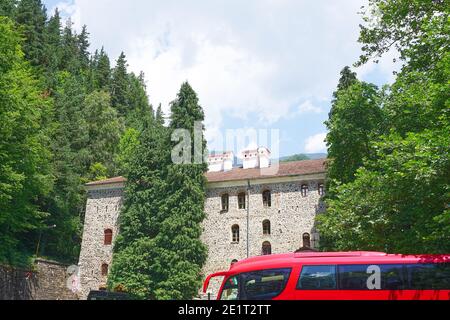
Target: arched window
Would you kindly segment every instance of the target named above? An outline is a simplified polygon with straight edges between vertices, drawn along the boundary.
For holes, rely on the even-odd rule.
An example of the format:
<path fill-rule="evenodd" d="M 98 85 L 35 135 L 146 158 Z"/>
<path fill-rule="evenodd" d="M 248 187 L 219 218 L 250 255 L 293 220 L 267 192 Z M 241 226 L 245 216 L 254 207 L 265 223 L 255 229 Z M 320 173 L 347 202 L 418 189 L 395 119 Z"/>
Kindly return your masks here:
<path fill-rule="evenodd" d="M 108 229 L 104 230 L 104 245 L 111 245 L 112 243 L 112 239 L 113 231 L 111 229 Z"/>
<path fill-rule="evenodd" d="M 222 210 L 223 212 L 227 212 L 229 208 L 229 195 L 227 194 L 223 194 L 221 197 L 221 204 Z"/>
<path fill-rule="evenodd" d="M 270 242 L 267 241 L 262 244 L 262 254 L 265 255 L 271 255 L 272 253 L 271 246 Z"/>
<path fill-rule="evenodd" d="M 318 194 L 321 196 L 325 195 L 324 194 L 324 185 L 323 183 L 319 183 L 318 186 Z"/>
<path fill-rule="evenodd" d="M 271 233 L 271 224 L 269 220 L 264 220 L 263 223 L 263 235 L 270 235 Z"/>
<path fill-rule="evenodd" d="M 266 190 L 262 193 L 263 201 L 263 206 L 266 208 L 271 207 L 271 192 L 270 190 Z"/>
<path fill-rule="evenodd" d="M 104 263 L 105 264 L 102 264 L 101 268 L 101 272 L 102 276 L 107 276 L 108 274 L 108 268 L 109 268 L 108 264 Z"/>
<path fill-rule="evenodd" d="M 246 194 L 243 192 L 238 194 L 238 208 L 241 209 L 245 209 L 246 207 Z"/>
<path fill-rule="evenodd" d="M 309 247 L 311 247 L 311 243 L 310 234 L 308 233 L 304 233 L 303 236 L 303 247 L 311 248 Z"/>
<path fill-rule="evenodd" d="M 308 192 L 308 185 L 304 184 L 301 187 L 301 191 L 302 197 L 306 197 Z"/>
<path fill-rule="evenodd" d="M 232 242 L 237 243 L 239 242 L 239 226 L 237 225 L 233 225 L 232 228 Z"/>

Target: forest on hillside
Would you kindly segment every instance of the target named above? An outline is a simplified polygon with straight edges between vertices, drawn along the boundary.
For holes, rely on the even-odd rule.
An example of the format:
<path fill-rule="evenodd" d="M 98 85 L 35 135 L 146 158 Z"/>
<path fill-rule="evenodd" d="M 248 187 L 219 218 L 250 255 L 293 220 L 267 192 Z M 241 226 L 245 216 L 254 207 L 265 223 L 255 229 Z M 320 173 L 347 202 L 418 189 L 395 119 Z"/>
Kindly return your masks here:
<path fill-rule="evenodd" d="M 28 265 L 32 256 L 36 254 L 61 261 L 77 262 L 80 245 L 86 195 L 83 186 L 88 181 L 123 174 L 122 162 L 127 152 L 127 143 L 143 125 L 147 118 L 153 118 L 155 112 L 149 103 L 143 73 L 135 74 L 127 71 L 127 62 L 124 52 L 112 61 L 103 48 L 90 49 L 88 29 L 85 25 L 78 34 L 69 19 L 64 25 L 58 10 L 49 14 L 40 0 L 1 0 L 0 7 L 0 133 L 1 138 L 0 151 L 0 262 L 15 265 Z"/>

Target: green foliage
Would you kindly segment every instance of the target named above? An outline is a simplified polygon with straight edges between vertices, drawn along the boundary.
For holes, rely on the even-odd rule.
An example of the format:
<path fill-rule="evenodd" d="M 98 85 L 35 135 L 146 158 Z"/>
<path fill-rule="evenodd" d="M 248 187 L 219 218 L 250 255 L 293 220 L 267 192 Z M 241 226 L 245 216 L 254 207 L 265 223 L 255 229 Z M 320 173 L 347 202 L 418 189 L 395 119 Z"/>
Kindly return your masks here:
<path fill-rule="evenodd" d="M 111 97 L 113 106 L 118 112 L 122 116 L 124 116 L 127 110 L 129 94 L 129 81 L 127 71 L 127 63 L 126 58 L 124 53 L 122 52 L 117 60 L 116 65 L 112 72 L 111 89 Z"/>
<path fill-rule="evenodd" d="M 349 87 L 338 90 L 333 105 L 329 120 L 325 123 L 329 131 L 327 137 L 328 153 L 329 159 L 327 176 L 328 180 L 327 187 L 329 197 L 333 195 L 333 185 L 353 181 L 356 170 L 362 165 L 364 158 L 370 158 L 372 152 L 369 142 L 375 137 L 380 134 L 383 121 L 382 111 L 380 107 L 380 94 L 376 86 L 363 82 L 353 80 Z"/>
<path fill-rule="evenodd" d="M 114 159 L 118 151 L 118 145 L 124 129 L 122 122 L 118 117 L 116 110 L 111 107 L 109 92 L 95 91 L 87 96 L 84 102 L 83 117 L 86 124 L 87 133 L 89 138 L 86 147 L 86 166 L 90 167 L 95 163 L 99 161 L 107 168 L 107 175 L 112 176 L 118 173 Z"/>
<path fill-rule="evenodd" d="M 23 44 L 23 50 L 27 59 L 32 65 L 37 66 L 43 63 L 44 59 L 45 29 L 46 19 L 47 19 L 45 7 L 40 0 L 21 0 L 16 8 L 14 17 L 17 23 L 20 24 L 25 40 Z"/>
<path fill-rule="evenodd" d="M 3 36 L 0 57 L 0 73 L 8 75 L 13 67 L 21 72 L 33 74 L 37 80 L 29 85 L 20 73 L 9 85 L 14 86 L 19 80 L 25 83 L 8 93 L 17 96 L 19 100 L 5 101 L 4 111 L 28 99 L 31 101 L 38 91 L 40 101 L 16 108 L 17 112 L 23 109 L 23 127 L 28 126 L 32 119 L 39 119 L 38 124 L 33 124 L 33 129 L 39 132 L 39 141 L 51 154 L 44 151 L 38 154 L 44 159 L 49 159 L 48 168 L 36 160 L 34 170 L 52 178 L 49 186 L 44 180 L 41 190 L 35 190 L 34 185 L 25 190 L 36 210 L 36 220 L 43 226 L 56 225 L 56 228 L 44 228 L 38 254 L 55 259 L 72 263 L 78 260 L 86 195 L 83 184 L 89 181 L 114 176 L 119 173 L 118 159 L 119 141 L 127 126 L 142 130 L 146 122 L 153 118 L 153 111 L 148 102 L 143 74 L 136 76 L 127 72 L 125 59 L 116 69 L 116 81 L 124 90 L 114 91 L 115 96 L 124 94 L 120 110 L 111 106 L 112 87 L 110 62 L 106 52 L 102 49 L 91 56 L 89 49 L 89 34 L 85 25 L 79 34 L 74 31 L 70 19 L 63 28 L 58 10 L 48 19 L 41 0 L 2 0 L 0 4 L 0 15 L 12 16 L 15 24 L 11 28 L 13 36 Z M 30 250 L 30 243 L 34 246 L 40 232 L 30 224 L 30 228 L 20 233 L 12 232 L 8 239 L 18 246 L 7 246 L 14 254 L 26 260 L 36 249 Z M 7 189 L 20 197 L 28 175 L 16 175 L 16 180 Z M 23 165 L 24 158 L 19 151 L 16 158 L 0 158 L 0 166 L 15 168 Z M 28 141 L 25 134 L 17 130 L 17 139 L 24 143 Z M 0 148 L 8 149 L 9 140 L 0 141 Z M 23 54 L 17 44 L 23 38 Z M 27 59 L 32 68 L 29 70 L 22 56 Z M 8 125 L 19 120 L 13 117 Z M 9 87 L 0 88 L 6 92 Z"/>
<path fill-rule="evenodd" d="M 206 170 L 206 164 L 173 164 L 170 159 L 172 142 L 170 138 L 172 131 L 178 128 L 186 128 L 193 134 L 195 120 L 203 122 L 203 111 L 199 105 L 197 95 L 187 83 L 184 83 L 177 98 L 172 104 L 172 119 L 169 129 L 163 126 L 161 109 L 159 108 L 157 119 L 145 123 L 137 144 L 135 130 L 127 131 L 121 143 L 125 167 L 128 173 L 128 179 L 125 195 L 124 207 L 120 217 L 121 232 L 117 238 L 114 249 L 113 265 L 108 279 L 110 290 L 119 287 L 141 299 L 190 299 L 197 294 L 201 284 L 201 269 L 206 259 L 206 248 L 200 240 L 201 228 L 200 224 L 204 217 L 204 207 L 206 184 L 204 174 Z M 202 144 L 207 145 L 203 139 Z"/>
<path fill-rule="evenodd" d="M 0 16 L 0 134 L 1 138 L 0 149 L 0 263 L 23 264 L 26 258 L 23 253 L 33 251 L 34 242 L 24 236 L 28 233 L 42 227 L 43 220 L 48 214 L 37 205 L 38 199 L 45 196 L 50 192 L 53 182 L 50 167 L 50 159 L 51 155 L 48 148 L 48 140 L 42 125 L 46 116 L 51 116 L 51 106 L 48 100 L 43 98 L 21 51 L 21 40 L 17 33 L 11 20 Z"/>
<path fill-rule="evenodd" d="M 327 175 L 342 183 L 330 183 L 326 202 L 328 211 L 319 218 L 318 229 L 321 234 L 321 247 L 330 250 L 384 250 L 390 252 L 413 253 L 447 253 L 450 249 L 450 194 L 449 189 L 450 169 L 449 150 L 450 142 L 449 99 L 450 59 L 448 51 L 448 5 L 443 1 L 372 0 L 365 20 L 372 23 L 362 26 L 360 40 L 363 44 L 364 53 L 358 64 L 366 62 L 372 56 L 380 56 L 394 46 L 400 51 L 404 64 L 395 82 L 382 96 L 383 124 L 378 134 L 370 135 L 367 144 L 369 153 L 352 167 L 353 176 L 347 171 L 350 167 L 346 164 L 340 171 L 332 166 L 347 160 L 346 152 L 354 154 L 355 149 L 339 145 L 348 140 L 336 137 L 337 144 L 331 144 L 332 164 Z M 350 120 L 333 123 L 334 111 L 329 122 L 334 132 L 345 132 Z M 354 85 L 337 95 L 336 103 L 351 109 L 351 100 L 339 100 L 353 90 Z M 365 124 L 376 129 L 377 123 L 369 118 Z"/>
<path fill-rule="evenodd" d="M 122 175 L 127 176 L 131 169 L 132 161 L 133 157 L 137 152 L 139 145 L 139 133 L 135 128 L 130 128 L 125 131 L 120 140 L 119 145 L 119 151 L 117 155 L 116 162 Z"/>
<path fill-rule="evenodd" d="M 294 155 L 288 156 L 281 159 L 280 158 L 280 162 L 291 162 L 295 161 L 308 160 L 310 159 L 307 155 L 303 154 L 296 154 Z"/>

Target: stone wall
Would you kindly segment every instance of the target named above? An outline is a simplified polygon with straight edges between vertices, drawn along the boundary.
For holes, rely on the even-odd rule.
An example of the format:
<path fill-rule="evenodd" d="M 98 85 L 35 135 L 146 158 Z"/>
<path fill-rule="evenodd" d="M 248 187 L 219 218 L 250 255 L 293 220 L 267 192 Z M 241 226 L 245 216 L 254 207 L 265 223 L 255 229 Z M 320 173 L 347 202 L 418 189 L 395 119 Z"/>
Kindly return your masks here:
<path fill-rule="evenodd" d="M 293 252 L 303 246 L 302 236 L 305 232 L 311 234 L 311 246 L 317 245 L 318 235 L 315 231 L 315 219 L 317 214 L 325 210 L 318 191 L 318 184 L 324 182 L 325 174 L 315 174 L 315 175 L 278 178 L 271 178 L 260 180 L 252 180 L 249 192 L 250 203 L 249 210 L 249 256 L 261 255 L 263 242 L 268 241 L 271 245 L 273 254 L 280 253 Z M 206 218 L 202 224 L 203 232 L 201 238 L 208 248 L 208 258 L 203 270 L 204 277 L 211 273 L 228 269 L 233 259 L 241 260 L 247 258 L 247 209 L 238 209 L 238 194 L 242 192 L 247 193 L 247 186 L 245 181 L 228 183 L 209 184 L 205 204 Z M 123 185 L 114 184 L 89 187 L 82 243 L 79 264 L 80 269 L 81 299 L 85 299 L 91 290 L 98 290 L 106 285 L 107 277 L 102 275 L 101 268 L 102 264 L 111 265 L 113 249 L 111 245 L 104 245 L 104 229 L 111 229 L 113 233 L 113 242 L 118 232 L 118 220 L 123 194 Z M 261 194 L 265 190 L 271 190 L 271 208 L 264 208 Z M 221 196 L 224 192 L 229 194 L 229 212 L 221 212 Z M 233 243 L 231 227 L 236 224 L 240 227 L 240 239 L 239 243 Z M 210 285 L 211 297 L 215 298 L 221 279 L 213 279 Z M 267 219 L 271 224 L 271 235 L 263 235 L 262 222 Z M 310 189 L 304 198 L 301 193 L 302 184 L 307 184 Z"/>
<path fill-rule="evenodd" d="M 106 287 L 107 280 L 107 276 L 102 275 L 102 264 L 110 266 L 112 261 L 113 245 L 104 245 L 104 231 L 108 229 L 112 230 L 113 234 L 112 244 L 118 232 L 118 216 L 121 204 L 123 192 L 121 188 L 104 188 L 97 190 L 90 190 L 88 194 L 82 243 L 79 261 L 80 274 L 81 298 L 86 299 L 90 291 Z"/>
<path fill-rule="evenodd" d="M 249 256 L 257 256 L 262 254 L 262 244 L 267 241 L 271 243 L 272 254 L 293 252 L 303 246 L 303 233 L 310 233 L 312 247 L 317 246 L 318 236 L 314 228 L 316 215 L 324 211 L 324 207 L 318 192 L 318 184 L 324 180 L 299 181 L 282 183 L 252 184 L 249 191 L 250 204 L 249 209 Z M 208 257 L 203 272 L 205 276 L 212 273 L 229 269 L 232 259 L 241 260 L 247 258 L 247 209 L 238 209 L 238 194 L 247 192 L 246 187 L 232 187 L 214 188 L 208 190 L 205 208 L 207 216 L 203 223 L 202 241 L 208 246 Z M 221 195 L 225 193 L 229 194 L 229 209 L 226 213 L 221 211 Z M 266 190 L 271 190 L 271 208 L 265 208 L 263 204 L 262 193 Z M 239 225 L 240 241 L 237 243 L 232 241 L 232 225 Z M 209 288 L 214 298 L 217 293 L 221 279 L 212 280 Z M 269 220 L 271 225 L 271 235 L 263 235 L 263 220 Z M 307 184 L 310 189 L 304 198 L 300 193 L 302 184 Z"/>
<path fill-rule="evenodd" d="M 68 265 L 46 260 L 38 259 L 35 263 L 33 270 L 28 270 L 13 268 L 5 266 L 0 266 L 0 300 L 76 300 L 77 296 L 68 289 L 66 285 L 68 279 L 70 275 L 67 272 Z"/>

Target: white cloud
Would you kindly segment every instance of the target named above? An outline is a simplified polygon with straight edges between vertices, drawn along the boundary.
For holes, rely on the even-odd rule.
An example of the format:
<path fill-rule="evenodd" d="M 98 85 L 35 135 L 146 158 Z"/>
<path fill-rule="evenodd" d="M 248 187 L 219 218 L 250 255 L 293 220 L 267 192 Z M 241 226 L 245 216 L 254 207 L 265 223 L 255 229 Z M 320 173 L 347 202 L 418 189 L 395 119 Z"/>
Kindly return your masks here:
<path fill-rule="evenodd" d="M 86 24 L 91 35 L 92 50 L 104 46 L 114 62 L 122 50 L 126 53 L 130 69 L 135 72 L 145 71 L 151 103 L 155 105 L 162 103 L 165 113 L 169 111 L 169 102 L 174 99 L 182 82 L 188 80 L 197 92 L 206 114 L 207 135 L 214 136 L 223 126 L 223 118 L 225 114 L 244 119 L 253 119 L 249 125 L 262 126 L 270 125 L 282 118 L 292 117 L 292 112 L 303 115 L 320 110 L 309 101 L 320 101 L 329 96 L 336 86 L 342 66 L 353 64 L 361 53 L 357 41 L 361 19 L 357 13 L 366 0 L 334 1 L 285 0 L 281 1 L 267 0 L 240 1 L 236 0 L 198 1 L 178 1 L 174 0 L 158 1 L 138 0 L 130 1 L 108 0 L 73 0 L 73 4 L 67 0 L 59 5 L 66 15 L 72 15 L 76 27 Z"/>
<path fill-rule="evenodd" d="M 305 152 L 308 153 L 315 153 L 326 152 L 327 150 L 325 139 L 326 139 L 327 133 L 321 133 L 314 135 L 307 138 L 305 144 Z"/>
<path fill-rule="evenodd" d="M 324 110 L 320 107 L 312 104 L 313 103 L 309 100 L 308 100 L 304 102 L 298 107 L 298 110 L 297 110 L 299 114 L 310 113 L 322 113 L 323 111 Z"/>

